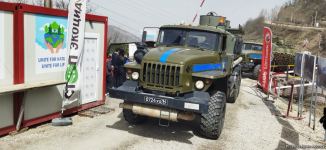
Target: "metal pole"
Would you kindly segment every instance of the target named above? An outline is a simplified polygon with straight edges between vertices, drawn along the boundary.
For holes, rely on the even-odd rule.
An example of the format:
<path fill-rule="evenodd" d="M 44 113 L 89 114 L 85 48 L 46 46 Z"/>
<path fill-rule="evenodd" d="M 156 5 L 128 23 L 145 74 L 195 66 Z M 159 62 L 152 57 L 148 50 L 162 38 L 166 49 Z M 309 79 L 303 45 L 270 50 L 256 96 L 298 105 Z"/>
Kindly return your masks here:
<path fill-rule="evenodd" d="M 316 70 L 316 56 L 314 60 L 313 71 L 312 84 L 311 88 L 312 86 L 312 91 L 310 100 L 310 104 L 309 117 L 309 121 L 308 125 L 310 128 L 311 122 L 312 117 L 311 117 L 313 109 L 314 109 L 313 106 L 313 100 L 314 100 L 316 99 L 315 94 L 316 93 L 315 89 L 316 83 L 315 84 L 316 77 L 315 79 L 316 73 L 315 74 Z M 314 119 L 315 121 L 315 118 Z"/>
<path fill-rule="evenodd" d="M 318 11 L 317 12 L 316 10 L 315 17 L 314 23 L 315 21 L 314 25 L 316 25 L 313 27 L 318 27 L 316 26 L 317 22 L 317 19 Z"/>
<path fill-rule="evenodd" d="M 302 106 L 304 95 L 304 80 L 302 76 L 301 79 L 301 83 L 300 90 L 300 94 L 298 102 L 298 117 L 302 117 Z"/>
<path fill-rule="evenodd" d="M 322 49 L 321 44 L 322 40 L 322 36 L 320 32 L 318 35 L 319 35 L 319 49 L 321 50 Z"/>
<path fill-rule="evenodd" d="M 313 130 L 315 130 L 316 118 L 316 110 L 317 96 L 317 85 L 315 88 L 314 101 L 313 111 L 314 117 L 313 117 L 314 119 L 313 122 L 314 120 L 313 125 Z"/>
<path fill-rule="evenodd" d="M 290 116 L 289 115 L 289 113 L 293 99 L 294 95 L 294 83 L 291 83 L 291 97 L 289 101 L 288 106 L 286 117 Z"/>
<path fill-rule="evenodd" d="M 287 66 L 286 75 L 286 81 L 288 81 L 289 75 L 289 66 Z"/>
<path fill-rule="evenodd" d="M 296 117 L 302 117 L 302 113 L 301 115 L 302 109 L 301 111 L 302 107 L 302 105 L 301 107 L 303 101 L 304 89 L 304 81 L 303 76 L 304 72 L 303 74 L 304 64 L 304 58 L 305 54 L 302 54 L 301 70 L 301 74 L 300 78 L 301 76 L 301 80 L 300 93 L 298 103 L 298 116 Z"/>
<path fill-rule="evenodd" d="M 195 22 L 199 12 L 200 11 L 202 7 L 205 2 L 205 0 L 202 0 L 200 6 L 195 15 L 192 21 L 192 24 L 194 24 L 194 22 Z"/>
<path fill-rule="evenodd" d="M 318 91 L 316 84 L 314 80 L 315 85 L 314 89 L 316 89 L 312 92 L 314 92 L 314 103 L 313 110 L 314 118 L 313 122 L 314 120 L 313 125 L 313 130 L 315 130 L 316 116 L 316 112 L 317 96 L 317 89 Z M 316 68 L 318 68 L 318 66 L 316 65 L 319 54 L 318 52 L 317 55 L 317 56 L 314 61 L 314 68 L 313 77 L 315 77 L 315 81 L 318 75 L 317 73 L 316 75 Z"/>
<path fill-rule="evenodd" d="M 23 117 L 25 105 L 25 93 L 24 91 L 22 101 L 20 109 L 19 116 L 16 126 L 16 130 L 19 131 L 23 120 Z"/>
<path fill-rule="evenodd" d="M 310 128 L 311 123 L 311 119 L 315 120 L 315 118 L 312 118 L 312 114 L 314 114 L 314 105 L 313 107 L 314 102 L 312 101 L 316 100 L 315 97 L 315 84 L 313 80 L 312 87 L 312 95 L 310 100 L 310 104 L 309 117 L 309 123 L 308 124 Z"/>

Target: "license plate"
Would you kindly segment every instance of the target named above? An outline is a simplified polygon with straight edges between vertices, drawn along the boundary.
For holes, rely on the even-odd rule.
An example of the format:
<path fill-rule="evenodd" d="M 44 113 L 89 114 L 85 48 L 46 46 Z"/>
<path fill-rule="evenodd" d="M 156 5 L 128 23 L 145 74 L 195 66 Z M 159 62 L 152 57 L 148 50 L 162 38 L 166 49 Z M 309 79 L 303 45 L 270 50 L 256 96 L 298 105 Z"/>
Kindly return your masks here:
<path fill-rule="evenodd" d="M 155 97 L 151 97 L 145 96 L 144 99 L 145 103 L 157 104 L 162 105 L 168 105 L 168 100 L 160 98 Z"/>

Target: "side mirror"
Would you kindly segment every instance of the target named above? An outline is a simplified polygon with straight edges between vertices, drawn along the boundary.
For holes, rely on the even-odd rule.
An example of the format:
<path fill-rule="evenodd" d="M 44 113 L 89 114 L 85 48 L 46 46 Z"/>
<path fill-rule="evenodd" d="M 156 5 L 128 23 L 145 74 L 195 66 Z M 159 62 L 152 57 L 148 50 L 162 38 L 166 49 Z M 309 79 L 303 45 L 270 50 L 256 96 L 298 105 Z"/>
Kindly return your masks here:
<path fill-rule="evenodd" d="M 142 38 L 142 42 L 156 42 L 158 37 L 159 32 L 159 28 L 157 27 L 144 27 L 143 32 Z"/>
<path fill-rule="evenodd" d="M 148 31 L 143 31 L 142 38 L 142 42 L 146 42 L 147 32 Z"/>

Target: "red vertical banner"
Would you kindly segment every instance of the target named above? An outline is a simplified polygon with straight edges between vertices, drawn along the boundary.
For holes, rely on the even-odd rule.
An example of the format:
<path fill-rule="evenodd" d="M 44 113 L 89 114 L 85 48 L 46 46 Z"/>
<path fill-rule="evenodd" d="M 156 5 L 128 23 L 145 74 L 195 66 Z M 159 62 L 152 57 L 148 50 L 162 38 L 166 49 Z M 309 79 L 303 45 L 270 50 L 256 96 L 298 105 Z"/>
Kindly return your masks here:
<path fill-rule="evenodd" d="M 264 27 L 263 34 L 263 47 L 261 65 L 261 70 L 259 76 L 259 82 L 264 92 L 268 92 L 269 86 L 271 62 L 272 46 L 272 32 L 270 28 L 266 27 Z"/>

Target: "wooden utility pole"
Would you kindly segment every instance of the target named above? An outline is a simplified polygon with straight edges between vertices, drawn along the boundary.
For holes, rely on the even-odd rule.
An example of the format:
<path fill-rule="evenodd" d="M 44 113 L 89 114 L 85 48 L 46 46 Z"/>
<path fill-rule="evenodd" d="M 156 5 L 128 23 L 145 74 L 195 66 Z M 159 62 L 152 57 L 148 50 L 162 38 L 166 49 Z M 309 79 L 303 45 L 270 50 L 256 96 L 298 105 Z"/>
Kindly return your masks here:
<path fill-rule="evenodd" d="M 316 11 L 315 16 L 314 22 L 314 26 L 317 27 L 317 19 L 318 11 Z"/>
<path fill-rule="evenodd" d="M 52 0 L 44 0 L 44 7 L 50 8 L 54 8 L 52 6 Z"/>

